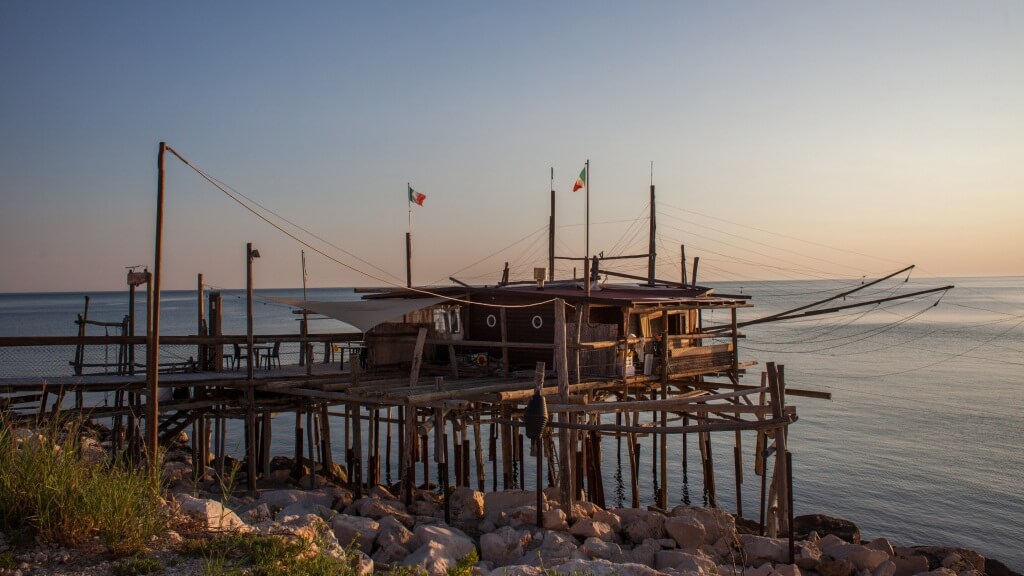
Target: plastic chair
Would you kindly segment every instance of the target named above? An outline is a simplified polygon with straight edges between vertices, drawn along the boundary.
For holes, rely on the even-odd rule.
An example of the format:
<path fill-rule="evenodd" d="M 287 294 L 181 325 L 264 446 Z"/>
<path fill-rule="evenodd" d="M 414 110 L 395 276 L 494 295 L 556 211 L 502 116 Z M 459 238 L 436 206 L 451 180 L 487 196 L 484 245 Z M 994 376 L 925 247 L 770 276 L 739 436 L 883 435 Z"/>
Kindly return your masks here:
<path fill-rule="evenodd" d="M 240 367 L 240 360 L 244 358 L 248 364 L 249 360 L 248 353 L 242 354 L 241 348 L 239 344 L 235 343 L 233 346 L 234 353 L 232 359 L 233 369 L 238 370 Z"/>
<path fill-rule="evenodd" d="M 272 350 L 268 353 L 266 357 L 267 363 L 267 369 L 271 369 L 275 363 L 279 369 L 281 367 L 280 358 L 280 348 L 281 344 L 279 341 L 274 343 Z"/>

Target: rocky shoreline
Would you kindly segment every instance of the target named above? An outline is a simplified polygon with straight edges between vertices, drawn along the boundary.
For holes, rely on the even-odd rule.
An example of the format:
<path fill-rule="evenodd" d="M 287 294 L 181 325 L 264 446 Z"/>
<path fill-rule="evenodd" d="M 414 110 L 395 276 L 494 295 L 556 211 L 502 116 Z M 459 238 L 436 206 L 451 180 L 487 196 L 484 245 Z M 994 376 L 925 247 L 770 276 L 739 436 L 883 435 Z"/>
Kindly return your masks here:
<path fill-rule="evenodd" d="M 316 553 L 349 559 L 361 574 L 385 573 L 401 567 L 435 576 L 445 575 L 461 560 L 477 556 L 471 573 L 481 576 L 538 576 L 551 573 L 638 576 L 814 576 L 979 576 L 1020 576 L 1005 566 L 973 551 L 954 547 L 900 547 L 882 537 L 861 543 L 859 531 L 851 523 L 823 516 L 800 517 L 795 524 L 799 535 L 791 562 L 788 539 L 757 536 L 755 527 L 719 509 L 679 506 L 669 510 L 620 508 L 604 509 L 584 501 L 566 511 L 553 488 L 545 491 L 542 527 L 537 527 L 536 492 L 516 490 L 484 493 L 460 486 L 451 493 L 450 523 L 445 523 L 441 498 L 432 490 L 416 490 L 414 502 L 408 506 L 382 486 L 355 500 L 353 492 L 317 474 L 294 483 L 288 476 L 290 462 L 277 459 L 281 469 L 260 483 L 259 497 L 224 497 L 209 468 L 204 471 L 204 481 L 194 482 L 190 455 L 183 451 L 169 453 L 162 472 L 168 489 L 167 508 L 177 520 L 171 527 L 186 525 L 201 534 L 240 533 L 284 536 L 306 540 Z M 114 563 L 95 546 L 70 550 L 53 546 L 14 547 L 0 537 L 0 553 L 7 553 L 15 565 L 0 570 L 3 576 L 109 574 Z M 195 558 L 181 557 L 176 551 L 183 537 L 171 529 L 149 547 L 152 556 L 162 560 L 165 574 L 196 574 L 204 571 Z"/>

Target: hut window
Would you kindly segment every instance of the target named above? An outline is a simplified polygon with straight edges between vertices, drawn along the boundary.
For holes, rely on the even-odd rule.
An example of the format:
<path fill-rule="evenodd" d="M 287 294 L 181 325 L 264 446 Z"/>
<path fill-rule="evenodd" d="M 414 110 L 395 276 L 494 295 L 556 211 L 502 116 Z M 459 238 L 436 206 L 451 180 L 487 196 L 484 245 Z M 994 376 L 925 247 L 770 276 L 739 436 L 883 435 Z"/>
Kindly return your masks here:
<path fill-rule="evenodd" d="M 531 324 L 535 329 L 540 329 L 543 325 L 543 318 L 539 315 L 534 315 L 532 319 Z"/>
<path fill-rule="evenodd" d="M 460 307 L 455 307 L 448 310 L 449 326 L 449 330 L 451 334 L 459 334 L 462 332 L 461 325 Z"/>
<path fill-rule="evenodd" d="M 433 311 L 433 319 L 437 333 L 454 335 L 462 332 L 461 328 L 460 311 L 459 307 L 451 308 L 438 308 Z"/>

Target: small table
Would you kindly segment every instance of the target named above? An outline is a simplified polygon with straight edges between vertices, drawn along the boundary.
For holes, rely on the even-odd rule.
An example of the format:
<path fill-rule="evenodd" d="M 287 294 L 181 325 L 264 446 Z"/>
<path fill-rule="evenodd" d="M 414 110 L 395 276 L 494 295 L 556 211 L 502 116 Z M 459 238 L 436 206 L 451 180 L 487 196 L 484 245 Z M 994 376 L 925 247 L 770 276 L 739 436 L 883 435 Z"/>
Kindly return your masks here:
<path fill-rule="evenodd" d="M 269 353 L 273 348 L 273 344 L 265 343 L 258 344 L 253 344 L 253 352 L 254 358 L 252 359 L 255 363 L 255 367 L 259 368 L 261 364 L 260 362 L 261 352 L 265 352 Z"/>

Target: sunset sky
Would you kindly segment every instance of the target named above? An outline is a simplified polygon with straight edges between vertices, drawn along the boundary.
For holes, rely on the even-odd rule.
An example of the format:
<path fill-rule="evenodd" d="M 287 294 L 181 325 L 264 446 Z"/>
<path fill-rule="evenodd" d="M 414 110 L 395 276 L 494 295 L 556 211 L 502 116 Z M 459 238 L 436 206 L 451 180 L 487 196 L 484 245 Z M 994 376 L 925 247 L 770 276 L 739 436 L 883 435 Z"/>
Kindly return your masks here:
<path fill-rule="evenodd" d="M 306 250 L 310 287 L 404 283 L 404 236 L 409 224 L 407 182 L 428 199 L 412 212 L 415 282 L 496 282 L 507 260 L 516 279 L 529 279 L 533 266 L 546 266 L 550 173 L 554 169 L 560 256 L 584 255 L 584 193 L 570 190 L 585 161 L 590 159 L 591 252 L 610 255 L 646 252 L 650 167 L 658 195 L 659 277 L 680 277 L 680 246 L 701 259 L 701 280 L 812 279 L 884 274 L 914 262 L 922 275 L 1023 275 L 1024 266 L 1024 4 L 1017 2 L 469 2 L 5 2 L 0 11 L 0 292 L 123 290 L 126 265 L 153 265 L 158 143 L 163 140 L 201 169 L 290 223 L 283 226 L 309 244 L 304 246 L 262 221 L 172 157 L 167 158 L 163 288 L 193 288 L 197 272 L 215 287 L 243 287 L 246 241 L 261 251 L 255 274 L 258 287 L 301 287 L 300 250 Z M 638 262 L 619 269 L 639 272 Z"/>

